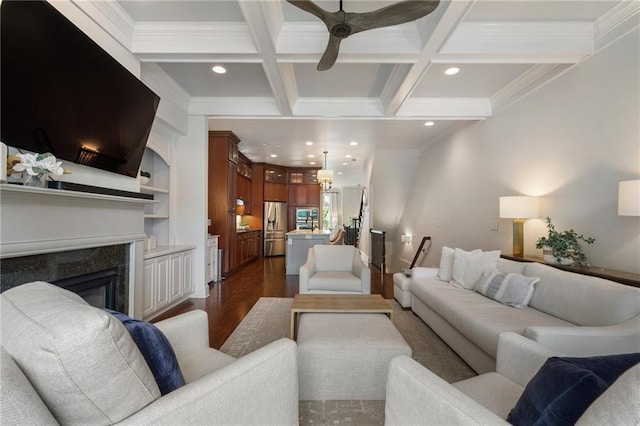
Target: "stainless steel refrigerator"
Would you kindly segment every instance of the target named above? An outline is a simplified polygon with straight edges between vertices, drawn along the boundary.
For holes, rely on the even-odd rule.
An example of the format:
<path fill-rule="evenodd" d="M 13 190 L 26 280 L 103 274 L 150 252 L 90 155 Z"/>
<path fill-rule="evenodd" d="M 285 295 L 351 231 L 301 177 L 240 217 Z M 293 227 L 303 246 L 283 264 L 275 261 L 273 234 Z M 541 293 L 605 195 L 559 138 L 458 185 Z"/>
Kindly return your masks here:
<path fill-rule="evenodd" d="M 264 202 L 264 256 L 276 256 L 285 254 L 285 234 L 287 231 L 287 203 L 277 202 Z"/>

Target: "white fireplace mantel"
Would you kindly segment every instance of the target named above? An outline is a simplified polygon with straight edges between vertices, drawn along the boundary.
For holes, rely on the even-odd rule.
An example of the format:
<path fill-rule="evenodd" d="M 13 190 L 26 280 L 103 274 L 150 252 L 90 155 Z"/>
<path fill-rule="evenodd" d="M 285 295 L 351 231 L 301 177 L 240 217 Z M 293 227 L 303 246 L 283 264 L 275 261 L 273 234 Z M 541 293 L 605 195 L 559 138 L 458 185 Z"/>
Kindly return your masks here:
<path fill-rule="evenodd" d="M 135 284 L 142 281 L 144 229 L 144 206 L 155 201 L 136 198 L 53 189 L 26 187 L 18 185 L 0 184 L 0 259 L 120 244 L 131 244 L 130 255 L 130 270 L 129 313 L 137 316 L 139 296 Z"/>

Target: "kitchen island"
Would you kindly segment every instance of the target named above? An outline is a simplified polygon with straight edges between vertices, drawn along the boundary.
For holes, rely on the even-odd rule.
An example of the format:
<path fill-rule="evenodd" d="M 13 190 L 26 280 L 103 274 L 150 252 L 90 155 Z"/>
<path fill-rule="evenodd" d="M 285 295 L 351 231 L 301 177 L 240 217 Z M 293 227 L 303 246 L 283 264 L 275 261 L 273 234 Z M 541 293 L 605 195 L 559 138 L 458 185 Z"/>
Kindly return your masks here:
<path fill-rule="evenodd" d="M 330 231 L 321 231 L 295 230 L 286 233 L 286 248 L 285 252 L 286 262 L 286 275 L 299 275 L 299 269 L 306 261 L 309 248 L 317 244 L 330 244 Z"/>

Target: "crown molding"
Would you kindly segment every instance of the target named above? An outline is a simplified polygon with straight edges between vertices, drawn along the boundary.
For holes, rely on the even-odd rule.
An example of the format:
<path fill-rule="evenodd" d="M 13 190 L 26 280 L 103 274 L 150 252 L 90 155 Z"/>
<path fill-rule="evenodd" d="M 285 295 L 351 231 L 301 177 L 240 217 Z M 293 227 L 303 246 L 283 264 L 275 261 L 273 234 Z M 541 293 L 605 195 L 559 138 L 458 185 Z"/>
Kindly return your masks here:
<path fill-rule="evenodd" d="M 640 0 L 633 0 L 629 1 L 623 1 L 619 3 L 610 10 L 594 22 L 594 38 L 597 40 L 603 37 L 611 31 L 613 31 L 619 27 L 629 19 L 639 14 L 640 14 Z"/>
<path fill-rule="evenodd" d="M 253 116 L 257 117 L 272 116 L 280 116 L 281 114 L 278 104 L 275 98 L 246 97 L 241 98 L 231 97 L 193 97 L 190 102 L 188 115 L 221 116 L 235 116 L 242 117 Z"/>
<path fill-rule="evenodd" d="M 420 54 L 422 48 L 416 25 L 404 24 L 396 26 L 381 28 L 356 34 L 342 41 L 340 47 L 341 53 L 366 54 L 409 54 L 416 55 Z M 326 47 L 329 37 L 328 29 L 321 23 L 308 22 L 310 23 L 284 23 L 277 39 L 276 50 L 278 54 L 304 54 L 315 53 L 322 54 Z"/>
<path fill-rule="evenodd" d="M 81 9 L 124 47 L 130 50 L 134 26 L 135 22 L 117 2 L 104 0 L 83 1 L 71 0 L 77 7 Z"/>
<path fill-rule="evenodd" d="M 439 54 L 457 54 L 480 55 L 505 54 L 521 55 L 536 54 L 589 54 L 593 52 L 593 25 L 589 22 L 462 22 L 456 29 L 440 50 Z"/>
<path fill-rule="evenodd" d="M 238 53 L 245 54 L 258 52 L 248 25 L 244 23 L 229 23 L 193 22 L 189 23 L 179 22 L 139 22 L 135 24 L 132 40 L 132 51 L 137 54 L 174 52 L 175 53 Z"/>
<path fill-rule="evenodd" d="M 501 111 L 516 101 L 537 88 L 555 76 L 569 67 L 569 65 L 547 64 L 538 64 L 532 66 L 526 71 L 504 87 L 491 97 L 491 101 L 492 109 L 494 113 Z"/>
<path fill-rule="evenodd" d="M 292 109 L 295 116 L 342 117 L 378 117 L 383 115 L 383 110 L 381 102 L 378 98 L 299 98 Z"/>
<path fill-rule="evenodd" d="M 397 116 L 402 117 L 419 117 L 443 119 L 471 120 L 483 119 L 492 116 L 492 108 L 490 98 L 409 98 L 398 111 Z"/>

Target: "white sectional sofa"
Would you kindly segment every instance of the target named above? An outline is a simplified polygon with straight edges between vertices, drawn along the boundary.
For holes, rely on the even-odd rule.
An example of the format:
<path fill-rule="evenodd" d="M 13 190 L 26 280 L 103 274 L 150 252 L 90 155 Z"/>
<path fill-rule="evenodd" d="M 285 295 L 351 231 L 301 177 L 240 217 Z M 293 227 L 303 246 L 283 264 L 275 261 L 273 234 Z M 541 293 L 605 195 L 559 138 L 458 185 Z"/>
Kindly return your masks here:
<path fill-rule="evenodd" d="M 590 356 L 640 352 L 640 289 L 607 280 L 559 270 L 548 265 L 499 259 L 497 263 L 497 271 L 539 278 L 527 307 L 517 308 L 503 304 L 481 294 L 472 288 L 465 288 L 439 279 L 439 268 L 414 268 L 409 285 L 412 311 L 422 319 L 478 373 L 495 371 L 499 333 L 510 331 L 523 335 L 547 347 L 570 356 Z"/>

